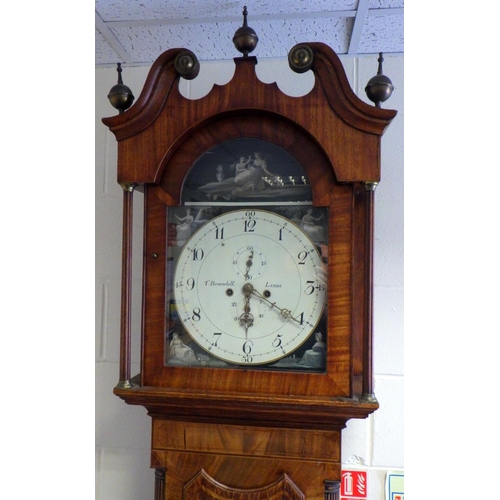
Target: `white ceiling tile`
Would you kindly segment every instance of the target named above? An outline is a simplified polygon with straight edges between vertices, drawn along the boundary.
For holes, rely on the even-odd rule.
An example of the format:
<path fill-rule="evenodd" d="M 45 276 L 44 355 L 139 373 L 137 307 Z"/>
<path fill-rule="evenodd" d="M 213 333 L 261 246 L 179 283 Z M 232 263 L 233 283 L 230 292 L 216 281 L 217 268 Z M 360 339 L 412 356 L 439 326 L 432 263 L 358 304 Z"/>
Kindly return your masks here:
<path fill-rule="evenodd" d="M 362 53 L 376 53 L 380 52 L 389 53 L 396 53 L 403 52 L 404 42 L 403 14 L 393 14 L 395 15 L 379 16 L 374 15 L 368 17 L 361 36 L 358 51 Z"/>
<path fill-rule="evenodd" d="M 122 58 L 121 60 L 118 55 L 111 47 L 107 41 L 97 28 L 95 31 L 95 52 L 96 64 L 100 61 L 110 61 L 121 62 Z"/>
<path fill-rule="evenodd" d="M 104 22 L 128 20 L 133 21 L 138 21 L 154 19 L 176 19 L 241 17 L 243 5 L 247 4 L 249 25 L 251 25 L 251 19 L 257 16 L 298 13 L 327 12 L 355 10 L 358 2 L 357 0 L 281 0 L 277 2 L 268 0 L 236 1 L 204 0 L 144 0 L 140 2 L 136 0 L 96 0 L 95 5 Z"/>
<path fill-rule="evenodd" d="M 112 31 L 121 42 L 125 50 L 134 56 L 134 60 L 145 63 L 151 63 L 164 51 L 170 48 L 185 48 L 191 50 L 201 60 L 230 59 L 241 56 L 234 46 L 232 40 L 234 33 L 239 26 L 237 23 L 221 23 L 217 23 L 159 26 L 112 28 Z M 309 22 L 299 19 L 295 19 L 279 21 L 256 21 L 252 26 L 258 34 L 259 40 L 257 47 L 251 55 L 263 57 L 285 57 L 294 45 L 301 42 L 323 41 L 339 53 L 346 53 L 352 19 L 340 18 L 342 19 L 316 19 Z"/>
<path fill-rule="evenodd" d="M 403 8 L 404 6 L 404 0 L 370 0 L 369 7 L 371 9 L 386 9 L 393 8 L 391 9 L 399 8 Z"/>
<path fill-rule="evenodd" d="M 95 0 L 96 14 L 95 65 L 113 65 L 117 62 L 139 65 L 152 63 L 161 53 L 170 48 L 186 48 L 192 50 L 200 60 L 231 59 L 240 55 L 232 45 L 232 38 L 236 30 L 243 25 L 242 5 L 248 5 L 248 25 L 255 30 L 260 42 L 252 55 L 263 57 L 284 57 L 297 42 L 322 42 L 333 48 L 337 53 L 352 56 L 382 52 L 393 53 L 403 53 L 404 31 L 403 0 L 250 0 L 246 1 L 192 0 Z"/>
<path fill-rule="evenodd" d="M 292 47 L 298 43 L 307 42 L 323 42 L 327 44 L 337 52 L 344 53 L 347 51 L 353 20 L 353 18 L 318 18 L 314 19 L 292 19 L 280 21 L 262 22 L 256 22 L 254 28 L 257 32 L 259 37 L 259 43 L 254 54 L 264 57 L 286 56 Z"/>

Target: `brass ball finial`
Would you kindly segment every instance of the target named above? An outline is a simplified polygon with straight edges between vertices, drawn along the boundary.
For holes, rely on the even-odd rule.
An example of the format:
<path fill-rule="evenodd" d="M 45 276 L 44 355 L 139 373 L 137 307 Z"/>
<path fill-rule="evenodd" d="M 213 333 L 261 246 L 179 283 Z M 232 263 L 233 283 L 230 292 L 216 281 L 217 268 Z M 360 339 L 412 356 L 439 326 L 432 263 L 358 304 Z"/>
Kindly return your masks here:
<path fill-rule="evenodd" d="M 383 57 L 383 53 L 379 53 L 378 66 L 378 70 L 377 75 L 371 78 L 368 82 L 365 91 L 369 99 L 374 102 L 376 107 L 381 107 L 381 102 L 385 102 L 392 94 L 394 87 L 391 81 L 387 76 L 383 75 L 382 69 Z"/>
<path fill-rule="evenodd" d="M 123 84 L 121 73 L 122 73 L 121 63 L 117 63 L 118 83 L 112 87 L 107 97 L 109 100 L 112 106 L 118 109 L 120 114 L 122 113 L 131 106 L 134 100 L 134 96 L 131 91 L 129 87 Z"/>
<path fill-rule="evenodd" d="M 244 6 L 243 13 L 244 20 L 243 22 L 243 26 L 236 30 L 233 38 L 233 42 L 237 50 L 242 53 L 244 57 L 248 57 L 248 54 L 253 51 L 256 47 L 258 42 L 258 38 L 255 32 L 252 28 L 248 26 L 247 21 L 247 17 L 248 13 L 246 5 Z"/>

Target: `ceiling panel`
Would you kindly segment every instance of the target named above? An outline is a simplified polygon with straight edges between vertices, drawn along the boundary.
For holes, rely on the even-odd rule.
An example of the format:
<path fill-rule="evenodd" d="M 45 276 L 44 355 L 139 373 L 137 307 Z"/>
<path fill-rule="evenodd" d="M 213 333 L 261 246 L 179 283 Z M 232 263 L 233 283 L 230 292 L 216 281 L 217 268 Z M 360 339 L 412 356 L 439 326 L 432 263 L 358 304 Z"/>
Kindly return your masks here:
<path fill-rule="evenodd" d="M 255 30 L 259 38 L 258 46 L 252 54 L 261 57 L 284 57 L 296 43 L 320 41 L 327 44 L 339 54 L 348 54 L 353 56 L 378 53 L 403 53 L 404 39 L 404 29 L 403 0 L 248 0 L 244 2 L 212 0 L 105 0 L 95 0 L 96 16 L 95 61 L 97 66 L 109 66 L 120 62 L 132 65 L 150 65 L 161 53 L 170 48 L 186 48 L 192 50 L 200 60 L 231 59 L 240 55 L 233 46 L 232 39 L 234 33 L 243 23 L 242 9 L 244 4 L 248 5 L 248 25 Z"/>
<path fill-rule="evenodd" d="M 139 2 L 135 0 L 95 0 L 96 9 L 105 22 L 114 21 L 143 21 L 149 19 L 174 19 L 205 18 L 211 22 L 216 19 L 227 17 L 240 19 L 244 4 L 248 6 L 249 13 L 254 16 L 273 15 L 279 14 L 283 17 L 291 13 L 308 13 L 350 10 L 357 9 L 358 0 L 253 0 L 241 1 L 207 0 L 147 0 Z"/>
<path fill-rule="evenodd" d="M 372 15 L 368 16 L 364 25 L 357 49 L 360 54 L 383 52 L 386 53 L 396 53 L 403 52 L 404 38 L 404 17 L 402 13 L 401 14 L 383 15 L 385 16 Z M 375 48 L 378 50 L 373 50 Z"/>

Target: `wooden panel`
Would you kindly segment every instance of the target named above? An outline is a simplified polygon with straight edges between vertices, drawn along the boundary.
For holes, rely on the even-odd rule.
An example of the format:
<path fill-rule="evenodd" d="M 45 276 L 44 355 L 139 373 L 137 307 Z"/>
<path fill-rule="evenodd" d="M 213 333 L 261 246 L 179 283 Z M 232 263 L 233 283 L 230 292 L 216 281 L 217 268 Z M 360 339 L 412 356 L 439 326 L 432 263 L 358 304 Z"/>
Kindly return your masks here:
<path fill-rule="evenodd" d="M 307 461 L 317 461 L 338 462 L 340 458 L 340 431 L 319 431 L 299 429 L 286 429 L 244 426 L 201 424 L 154 419 L 153 424 L 153 450 L 170 450 L 213 453 L 228 455 L 240 455 L 260 457 L 287 458 L 301 459 Z"/>
<path fill-rule="evenodd" d="M 177 500 L 182 499 L 185 485 L 199 474 L 201 470 L 205 471 L 218 482 L 231 488 L 243 489 L 262 488 L 278 480 L 285 474 L 287 475 L 304 495 L 307 500 L 324 500 L 324 479 L 335 480 L 340 480 L 341 474 L 341 467 L 339 463 L 313 462 L 304 462 L 296 460 L 255 458 L 256 457 L 223 456 L 225 455 L 178 452 L 165 452 L 166 484 L 166 491 L 165 500 Z"/>
<path fill-rule="evenodd" d="M 155 335 L 151 332 L 165 332 L 165 294 L 166 240 L 167 231 L 166 216 L 166 207 L 162 204 L 156 202 L 157 198 L 151 195 L 149 187 L 145 191 L 145 214 L 144 239 L 145 243 L 144 252 L 144 289 L 143 336 L 141 384 L 148 385 L 145 379 L 147 374 L 156 373 L 163 368 L 164 350 L 164 344 L 163 335 Z M 156 356 L 150 356 L 151 352 L 155 352 Z"/>
<path fill-rule="evenodd" d="M 351 352 L 351 328 L 352 282 L 351 277 L 352 229 L 353 231 L 351 210 L 352 204 L 352 186 L 340 186 L 333 191 L 332 204 L 330 208 L 329 225 L 330 240 L 329 244 L 328 269 L 329 282 L 328 293 L 328 367 L 328 375 L 338 386 L 337 395 L 343 393 L 350 396 L 351 392 L 350 380 L 352 359 Z"/>

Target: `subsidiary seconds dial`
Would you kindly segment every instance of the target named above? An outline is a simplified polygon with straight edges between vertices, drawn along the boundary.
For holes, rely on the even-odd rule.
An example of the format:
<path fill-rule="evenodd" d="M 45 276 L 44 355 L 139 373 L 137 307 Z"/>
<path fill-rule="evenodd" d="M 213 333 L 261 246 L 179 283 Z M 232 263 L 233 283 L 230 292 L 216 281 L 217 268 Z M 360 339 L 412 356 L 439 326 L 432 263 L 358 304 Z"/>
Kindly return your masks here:
<path fill-rule="evenodd" d="M 304 231 L 287 219 L 272 212 L 257 209 L 251 210 L 246 209 L 228 212 L 211 220 L 195 232 L 183 247 L 176 264 L 174 280 L 174 294 L 180 320 L 187 332 L 198 345 L 213 356 L 233 364 L 252 365 L 271 363 L 289 355 L 304 343 L 315 330 L 323 312 L 326 300 L 326 276 L 323 262 L 317 248 Z"/>

